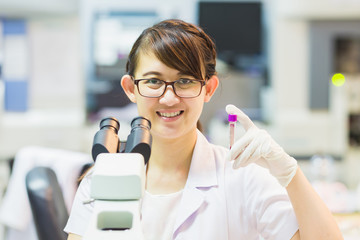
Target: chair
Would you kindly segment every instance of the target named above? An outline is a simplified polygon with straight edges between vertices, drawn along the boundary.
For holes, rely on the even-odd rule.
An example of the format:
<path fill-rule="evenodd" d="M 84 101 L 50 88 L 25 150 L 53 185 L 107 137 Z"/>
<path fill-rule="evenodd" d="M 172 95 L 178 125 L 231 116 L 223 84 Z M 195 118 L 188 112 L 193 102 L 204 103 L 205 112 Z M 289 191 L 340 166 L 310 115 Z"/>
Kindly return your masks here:
<path fill-rule="evenodd" d="M 67 240 L 67 234 L 63 231 L 68 219 L 68 214 L 61 189 L 57 180 L 55 172 L 51 169 L 47 167 L 36 167 L 27 173 L 26 178 L 26 187 L 31 208 L 38 237 L 39 240 Z"/>

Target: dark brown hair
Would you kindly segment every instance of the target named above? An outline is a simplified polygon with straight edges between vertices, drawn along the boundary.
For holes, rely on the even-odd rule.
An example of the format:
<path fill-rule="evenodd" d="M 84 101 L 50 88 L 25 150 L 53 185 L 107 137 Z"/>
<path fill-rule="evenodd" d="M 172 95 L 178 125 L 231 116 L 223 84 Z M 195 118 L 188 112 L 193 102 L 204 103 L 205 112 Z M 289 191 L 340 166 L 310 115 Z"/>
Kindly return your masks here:
<path fill-rule="evenodd" d="M 193 24 L 185 22 L 181 20 L 173 19 L 166 20 L 144 30 L 134 44 L 127 61 L 126 70 L 129 75 L 134 76 L 140 53 L 152 53 L 162 62 L 169 67 L 177 70 L 186 75 L 192 76 L 197 79 L 202 79 L 206 80 L 216 74 L 215 68 L 216 64 L 216 55 L 215 44 L 207 34 L 199 27 Z"/>

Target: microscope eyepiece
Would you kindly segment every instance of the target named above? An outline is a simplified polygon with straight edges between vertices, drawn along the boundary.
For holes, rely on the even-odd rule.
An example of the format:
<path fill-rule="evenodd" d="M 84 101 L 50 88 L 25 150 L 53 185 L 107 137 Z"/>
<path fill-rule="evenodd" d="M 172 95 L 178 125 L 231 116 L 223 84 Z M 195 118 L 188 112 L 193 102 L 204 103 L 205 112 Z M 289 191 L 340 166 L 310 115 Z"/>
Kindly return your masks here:
<path fill-rule="evenodd" d="M 141 128 L 145 128 L 145 130 L 150 130 L 151 128 L 151 122 L 147 119 L 143 117 L 139 116 L 141 117 L 137 117 L 132 120 L 131 125 L 131 131 L 135 131 L 136 129 L 136 128 L 140 127 Z"/>
<path fill-rule="evenodd" d="M 100 123 L 100 129 L 107 128 L 113 128 L 116 134 L 118 133 L 120 126 L 120 125 L 117 119 L 113 117 L 109 117 L 102 119 Z"/>
<path fill-rule="evenodd" d="M 94 161 L 96 161 L 96 157 L 101 153 L 117 153 L 118 151 L 119 146 L 120 142 L 117 134 L 119 130 L 120 126 L 120 125 L 117 119 L 113 117 L 109 117 L 102 119 L 100 123 L 100 130 L 95 134 L 93 143 L 92 152 L 92 156 Z"/>

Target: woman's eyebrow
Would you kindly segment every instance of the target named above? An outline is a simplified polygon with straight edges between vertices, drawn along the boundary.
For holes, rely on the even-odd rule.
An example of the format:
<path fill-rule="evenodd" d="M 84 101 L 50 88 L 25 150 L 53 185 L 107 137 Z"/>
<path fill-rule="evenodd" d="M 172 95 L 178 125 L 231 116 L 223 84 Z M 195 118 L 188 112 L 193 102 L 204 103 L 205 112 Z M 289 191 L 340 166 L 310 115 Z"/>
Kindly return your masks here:
<path fill-rule="evenodd" d="M 162 76 L 163 74 L 159 72 L 155 71 L 151 71 L 147 72 L 141 75 L 145 76 L 143 77 L 150 75 Z M 189 76 L 186 74 L 184 74 L 180 72 L 178 72 L 177 75 L 180 76 Z"/>
<path fill-rule="evenodd" d="M 154 75 L 158 76 L 162 76 L 163 75 L 159 72 L 155 71 L 150 71 L 145 73 L 144 72 L 143 76 Z"/>

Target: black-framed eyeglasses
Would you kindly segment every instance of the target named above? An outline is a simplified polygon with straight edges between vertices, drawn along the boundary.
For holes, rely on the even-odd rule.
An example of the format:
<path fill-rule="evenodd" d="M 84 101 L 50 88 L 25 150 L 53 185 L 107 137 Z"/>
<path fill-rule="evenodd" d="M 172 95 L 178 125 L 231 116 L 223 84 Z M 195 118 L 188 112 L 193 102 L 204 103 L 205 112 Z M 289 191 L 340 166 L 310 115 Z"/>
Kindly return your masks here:
<path fill-rule="evenodd" d="M 201 94 L 202 88 L 205 85 L 206 81 L 204 80 L 187 79 L 183 78 L 172 82 L 167 82 L 162 80 L 156 79 L 133 79 L 134 83 L 137 87 L 138 91 L 140 95 L 145 97 L 154 98 L 161 97 L 165 92 L 168 85 L 172 86 L 174 92 L 178 97 L 185 98 L 193 98 L 198 96 Z"/>

